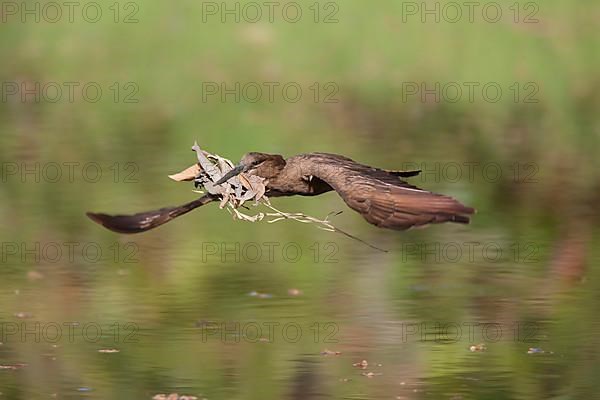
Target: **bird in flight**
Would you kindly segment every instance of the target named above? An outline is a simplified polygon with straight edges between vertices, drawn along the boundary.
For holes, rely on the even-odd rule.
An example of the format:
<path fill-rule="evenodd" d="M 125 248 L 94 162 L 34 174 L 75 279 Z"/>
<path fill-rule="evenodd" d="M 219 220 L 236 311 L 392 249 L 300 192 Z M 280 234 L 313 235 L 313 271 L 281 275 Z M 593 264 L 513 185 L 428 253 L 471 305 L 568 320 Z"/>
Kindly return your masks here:
<path fill-rule="evenodd" d="M 418 175 L 422 171 L 395 171 L 376 168 L 361 164 L 343 156 L 324 153 L 310 153 L 298 155 L 285 159 L 280 155 L 253 152 L 245 154 L 240 163 L 214 183 L 215 186 L 221 185 L 240 174 L 255 175 L 265 180 L 265 195 L 271 197 L 294 196 L 314 196 L 333 191 L 337 192 L 349 207 L 361 214 L 368 222 L 378 227 L 399 230 L 439 223 L 450 222 L 466 224 L 470 221 L 469 216 L 475 212 L 473 208 L 465 206 L 452 197 L 423 190 L 400 179 Z M 101 213 L 87 213 L 88 217 L 112 231 L 123 233 L 135 233 L 147 231 L 162 225 L 201 206 L 222 200 L 219 196 L 209 193 L 186 204 L 130 215 L 109 215 Z"/>

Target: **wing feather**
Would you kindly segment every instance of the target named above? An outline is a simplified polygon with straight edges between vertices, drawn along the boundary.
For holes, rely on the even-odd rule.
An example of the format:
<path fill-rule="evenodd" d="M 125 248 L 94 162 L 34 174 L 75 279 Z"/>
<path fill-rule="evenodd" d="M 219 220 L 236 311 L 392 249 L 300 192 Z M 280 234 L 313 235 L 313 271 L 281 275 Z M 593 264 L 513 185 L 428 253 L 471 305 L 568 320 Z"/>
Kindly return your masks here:
<path fill-rule="evenodd" d="M 469 223 L 469 216 L 475 212 L 473 208 L 465 206 L 452 197 L 423 190 L 402 180 L 393 172 L 360 164 L 346 157 L 323 153 L 312 153 L 304 155 L 311 166 L 311 174 L 326 182 L 339 194 L 349 207 L 360 213 L 368 222 L 379 227 L 400 230 L 435 223 L 451 222 L 460 223 Z"/>
<path fill-rule="evenodd" d="M 217 197 L 210 195 L 205 195 L 197 199 L 177 207 L 168 207 L 150 211 L 129 215 L 110 215 L 102 213 L 95 213 L 89 212 L 85 214 L 95 222 L 114 232 L 131 234 L 148 231 L 166 223 L 199 207 L 214 201 L 216 201 Z"/>

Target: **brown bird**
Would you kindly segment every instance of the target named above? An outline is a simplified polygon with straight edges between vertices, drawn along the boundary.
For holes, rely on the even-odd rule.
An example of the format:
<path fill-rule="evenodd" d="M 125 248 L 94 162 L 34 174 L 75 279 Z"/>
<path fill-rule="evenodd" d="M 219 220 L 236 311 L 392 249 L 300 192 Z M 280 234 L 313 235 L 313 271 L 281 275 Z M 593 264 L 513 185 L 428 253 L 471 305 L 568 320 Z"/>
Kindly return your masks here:
<path fill-rule="evenodd" d="M 244 156 L 238 165 L 214 184 L 220 185 L 242 172 L 249 175 L 256 175 L 265 179 L 267 197 L 295 196 L 314 196 L 334 190 L 339 194 L 349 207 L 358 212 L 370 223 L 379 227 L 400 230 L 435 223 L 451 222 L 469 224 L 469 215 L 475 212 L 474 208 L 467 207 L 451 197 L 420 189 L 400 179 L 417 175 L 422 171 L 398 171 L 386 170 L 363 165 L 343 156 L 324 153 L 311 153 L 298 155 L 285 159 L 280 155 L 251 152 Z M 98 213 L 86 213 L 92 220 L 115 232 L 126 233 L 144 232 L 164 224 L 200 206 L 220 200 L 219 196 L 208 194 L 181 206 L 165 208 L 131 215 L 110 215 Z"/>

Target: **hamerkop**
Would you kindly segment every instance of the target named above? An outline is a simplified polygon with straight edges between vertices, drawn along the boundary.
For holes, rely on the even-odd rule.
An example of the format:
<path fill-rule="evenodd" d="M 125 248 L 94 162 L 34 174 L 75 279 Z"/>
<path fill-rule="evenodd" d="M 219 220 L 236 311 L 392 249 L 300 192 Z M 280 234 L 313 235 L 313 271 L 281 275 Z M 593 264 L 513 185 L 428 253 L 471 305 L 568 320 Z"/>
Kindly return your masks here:
<path fill-rule="evenodd" d="M 334 190 L 339 194 L 349 207 L 358 212 L 370 223 L 378 227 L 398 230 L 444 222 L 469 223 L 469 215 L 474 213 L 474 209 L 463 205 L 454 198 L 420 189 L 400 179 L 417 175 L 421 171 L 398 171 L 386 170 L 363 165 L 343 156 L 323 153 L 311 153 L 298 155 L 285 159 L 280 155 L 252 152 L 245 155 L 238 165 L 214 184 L 221 185 L 242 172 L 249 175 L 257 175 L 265 179 L 267 197 L 295 196 L 314 196 Z M 110 215 L 98 213 L 86 213 L 92 220 L 115 232 L 126 233 L 144 232 L 164 224 L 200 206 L 220 200 L 218 196 L 207 194 L 195 200 L 180 206 L 160 209 L 131 215 Z"/>

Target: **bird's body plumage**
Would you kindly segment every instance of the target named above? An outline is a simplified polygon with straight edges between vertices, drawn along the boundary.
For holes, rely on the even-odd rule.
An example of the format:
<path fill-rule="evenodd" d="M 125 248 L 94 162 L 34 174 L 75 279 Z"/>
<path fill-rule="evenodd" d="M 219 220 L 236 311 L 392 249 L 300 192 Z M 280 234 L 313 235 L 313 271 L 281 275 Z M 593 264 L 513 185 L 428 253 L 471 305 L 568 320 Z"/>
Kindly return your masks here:
<path fill-rule="evenodd" d="M 260 176 L 265 179 L 267 197 L 295 196 L 314 196 L 334 190 L 339 194 L 349 207 L 358 212 L 370 223 L 379 227 L 398 230 L 435 223 L 451 222 L 468 223 L 470 214 L 474 214 L 474 209 L 463 205 L 451 197 L 423 190 L 400 179 L 416 175 L 420 171 L 393 171 L 376 168 L 358 163 L 347 157 L 325 153 L 310 153 L 297 155 L 284 160 L 283 156 L 261 153 L 248 153 L 243 157 L 238 171 L 222 178 L 223 182 L 242 171 L 247 174 Z M 87 213 L 93 220 L 114 231 L 125 233 L 133 233 L 148 230 L 165 223 L 200 206 L 220 199 L 216 196 L 206 195 L 194 201 L 178 207 L 168 208 L 127 216 L 111 216 L 104 214 Z"/>

